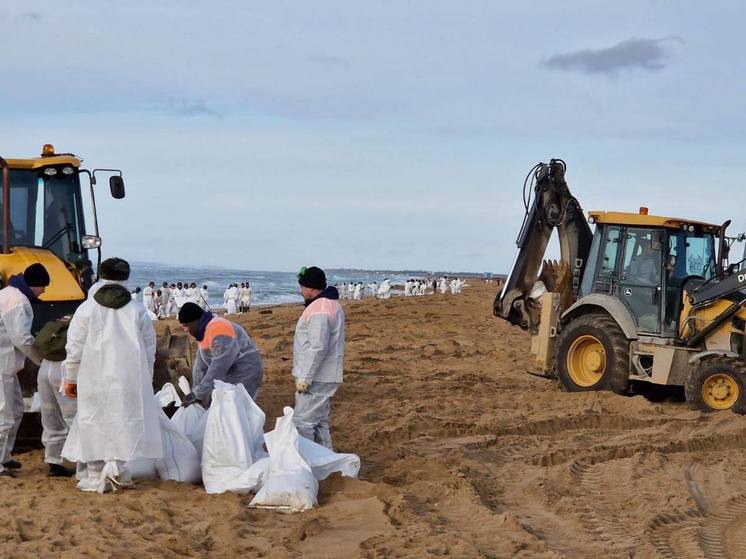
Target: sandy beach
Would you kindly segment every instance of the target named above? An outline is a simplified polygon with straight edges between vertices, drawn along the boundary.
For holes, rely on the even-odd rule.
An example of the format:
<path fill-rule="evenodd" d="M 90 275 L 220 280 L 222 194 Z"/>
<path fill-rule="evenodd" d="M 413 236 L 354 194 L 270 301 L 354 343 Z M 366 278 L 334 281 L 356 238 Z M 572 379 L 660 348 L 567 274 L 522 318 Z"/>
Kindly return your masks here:
<path fill-rule="evenodd" d="M 746 418 L 725 412 L 710 415 L 691 410 L 675 398 L 624 397 L 608 393 L 563 394 L 554 381 L 534 376 L 527 334 L 490 315 L 496 287 L 476 283 L 457 296 L 446 295 L 343 302 L 347 317 L 345 382 L 333 402 L 332 423 L 336 450 L 360 454 L 362 465 L 359 481 L 335 477 L 320 483 L 319 508 L 294 516 L 246 508 L 251 497 L 228 494 L 210 496 L 201 487 L 171 482 L 140 482 L 135 489 L 109 495 L 79 493 L 71 480 L 47 479 L 41 450 L 19 455 L 24 466 L 17 479 L 0 479 L 5 510 L 0 521 L 0 556 L 7 558 L 46 557 L 424 557 L 737 557 L 746 555 Z M 265 359 L 265 386 L 257 402 L 266 411 L 268 431 L 284 405 L 293 405 L 293 387 L 290 375 L 293 329 L 302 307 L 288 304 L 237 317 L 257 342 Z"/>

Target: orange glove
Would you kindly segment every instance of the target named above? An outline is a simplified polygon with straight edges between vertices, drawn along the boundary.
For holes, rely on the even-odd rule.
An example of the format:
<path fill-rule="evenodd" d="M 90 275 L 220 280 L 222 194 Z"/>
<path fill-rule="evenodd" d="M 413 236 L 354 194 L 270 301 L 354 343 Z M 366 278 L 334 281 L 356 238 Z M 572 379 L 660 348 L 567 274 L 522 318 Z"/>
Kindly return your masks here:
<path fill-rule="evenodd" d="M 76 398 L 77 396 L 77 384 L 73 383 L 66 382 L 64 386 L 64 391 L 65 395 L 69 398 Z"/>

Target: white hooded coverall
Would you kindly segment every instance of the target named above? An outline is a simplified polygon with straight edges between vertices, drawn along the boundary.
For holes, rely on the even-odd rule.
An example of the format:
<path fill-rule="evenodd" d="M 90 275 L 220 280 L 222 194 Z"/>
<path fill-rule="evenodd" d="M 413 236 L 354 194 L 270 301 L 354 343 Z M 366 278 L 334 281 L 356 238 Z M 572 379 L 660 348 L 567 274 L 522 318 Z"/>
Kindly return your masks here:
<path fill-rule="evenodd" d="M 23 397 L 17 374 L 23 369 L 26 356 L 39 365 L 41 358 L 33 346 L 35 340 L 31 332 L 33 317 L 33 310 L 27 297 L 18 289 L 10 285 L 0 290 L 0 381 L 2 385 L 0 389 L 0 471 L 4 470 L 2 463 L 9 462 L 23 414 Z"/>
<path fill-rule="evenodd" d="M 131 301 L 116 308 L 102 305 L 97 299 L 109 285 L 104 285 L 77 309 L 68 328 L 66 349 L 67 355 L 64 365 L 67 382 L 77 383 L 78 412 L 61 454 L 68 460 L 87 464 L 89 482 L 96 483 L 98 478 L 104 479 L 107 473 L 114 477 L 126 478 L 124 462 L 137 458 L 161 458 L 163 453 L 159 418 L 160 410 L 154 396 L 152 381 L 156 344 L 154 328 L 144 307 Z M 81 480 L 80 489 L 92 489 L 82 485 L 87 480 Z M 108 284 L 124 283 L 104 280 Z"/>

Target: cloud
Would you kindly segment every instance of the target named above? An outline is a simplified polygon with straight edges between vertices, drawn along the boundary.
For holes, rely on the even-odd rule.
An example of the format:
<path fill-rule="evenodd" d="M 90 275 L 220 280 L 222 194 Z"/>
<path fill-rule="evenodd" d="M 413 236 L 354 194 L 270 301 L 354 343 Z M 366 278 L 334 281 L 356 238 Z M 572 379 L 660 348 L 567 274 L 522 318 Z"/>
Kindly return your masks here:
<path fill-rule="evenodd" d="M 196 99 L 189 99 L 181 97 L 169 97 L 166 101 L 167 110 L 172 113 L 183 116 L 208 116 L 218 118 L 222 118 L 222 114 L 210 107 L 207 103 L 202 100 Z"/>
<path fill-rule="evenodd" d="M 21 15 L 24 19 L 30 20 L 34 22 L 40 22 L 42 19 L 42 14 L 37 12 L 28 12 Z"/>
<path fill-rule="evenodd" d="M 578 71 L 588 74 L 615 74 L 621 71 L 638 69 L 654 72 L 660 71 L 665 68 L 668 62 L 670 42 L 684 43 L 680 37 L 665 37 L 660 39 L 631 38 L 610 47 L 598 49 L 586 49 L 569 53 L 556 54 L 541 62 L 548 68 L 567 71 Z"/>

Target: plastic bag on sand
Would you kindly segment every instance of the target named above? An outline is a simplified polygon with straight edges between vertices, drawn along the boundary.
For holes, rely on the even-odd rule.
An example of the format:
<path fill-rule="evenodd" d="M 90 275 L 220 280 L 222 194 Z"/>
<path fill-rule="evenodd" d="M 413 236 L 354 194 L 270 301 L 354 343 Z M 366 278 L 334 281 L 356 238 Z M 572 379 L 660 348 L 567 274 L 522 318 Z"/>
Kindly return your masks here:
<path fill-rule="evenodd" d="M 270 456 L 269 461 L 269 472 L 266 480 L 250 504 L 251 507 L 273 508 L 287 513 L 304 511 L 313 508 L 317 503 L 318 483 L 307 461 L 301 456 L 300 449 L 299 435 L 293 421 L 293 409 L 286 406 L 283 417 L 277 419 L 273 436 L 266 441 Z"/>
<path fill-rule="evenodd" d="M 310 466 L 315 478 L 319 481 L 324 480 L 332 474 L 337 472 L 346 477 L 357 478 L 360 467 L 360 458 L 355 454 L 349 454 L 337 453 L 304 437 L 299 437 L 299 450 L 302 457 Z M 274 447 L 275 430 L 265 434 L 265 441 L 268 448 Z"/>
<path fill-rule="evenodd" d="M 203 407 L 199 404 L 192 404 L 191 406 L 179 408 L 174 414 L 170 420 L 173 426 L 174 426 L 187 437 L 197 451 L 198 455 L 201 459 L 205 429 L 207 418 L 207 413 Z"/>
<path fill-rule="evenodd" d="M 196 483 L 201 479 L 201 473 L 200 460 L 197 451 L 189 439 L 168 418 L 162 411 L 159 418 L 161 427 L 163 450 L 163 458 L 155 460 L 155 468 L 160 479 Z"/>
<path fill-rule="evenodd" d="M 246 493 L 255 487 L 245 474 L 257 460 L 266 456 L 262 448 L 265 414 L 250 397 L 243 385 L 233 385 L 216 380 L 205 428 L 202 461 L 202 472 L 203 482 L 207 493 L 221 493 L 227 491 Z"/>
<path fill-rule="evenodd" d="M 172 403 L 177 407 L 181 407 L 181 399 L 172 383 L 165 383 L 161 389 L 155 395 L 156 399 L 158 400 L 161 407 L 166 407 Z"/>

